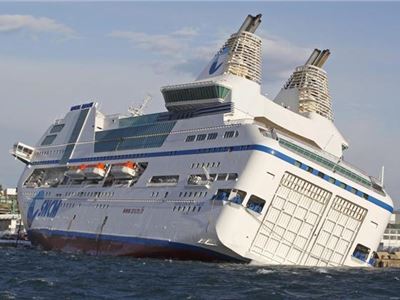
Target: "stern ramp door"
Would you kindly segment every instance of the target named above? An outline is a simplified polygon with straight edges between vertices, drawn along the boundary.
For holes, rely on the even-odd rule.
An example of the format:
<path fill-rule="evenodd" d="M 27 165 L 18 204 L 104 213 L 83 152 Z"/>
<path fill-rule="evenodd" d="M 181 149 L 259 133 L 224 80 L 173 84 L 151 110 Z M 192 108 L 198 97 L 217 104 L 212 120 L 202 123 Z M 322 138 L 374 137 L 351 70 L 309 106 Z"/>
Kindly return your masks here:
<path fill-rule="evenodd" d="M 366 210 L 340 197 L 335 198 L 332 205 L 328 210 L 331 193 L 290 173 L 285 173 L 250 248 L 250 252 L 262 256 L 264 260 L 268 261 L 273 264 L 282 264 L 333 265 L 342 265 L 346 255 L 366 214 Z M 327 213 L 322 226 L 318 231 L 318 226 L 326 210 Z M 310 247 L 312 251 L 307 251 Z"/>

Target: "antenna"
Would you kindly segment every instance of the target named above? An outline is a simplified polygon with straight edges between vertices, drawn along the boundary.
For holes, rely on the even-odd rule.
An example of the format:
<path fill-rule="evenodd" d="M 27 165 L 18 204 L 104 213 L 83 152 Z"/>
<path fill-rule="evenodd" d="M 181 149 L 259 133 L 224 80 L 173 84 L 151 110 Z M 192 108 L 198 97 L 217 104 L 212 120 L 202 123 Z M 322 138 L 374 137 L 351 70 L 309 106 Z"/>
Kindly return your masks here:
<path fill-rule="evenodd" d="M 133 116 L 139 116 L 143 115 L 144 110 L 147 105 L 152 99 L 152 95 L 150 93 L 146 93 L 148 94 L 144 97 L 142 104 L 138 107 L 131 106 L 128 108 L 128 112 Z"/>

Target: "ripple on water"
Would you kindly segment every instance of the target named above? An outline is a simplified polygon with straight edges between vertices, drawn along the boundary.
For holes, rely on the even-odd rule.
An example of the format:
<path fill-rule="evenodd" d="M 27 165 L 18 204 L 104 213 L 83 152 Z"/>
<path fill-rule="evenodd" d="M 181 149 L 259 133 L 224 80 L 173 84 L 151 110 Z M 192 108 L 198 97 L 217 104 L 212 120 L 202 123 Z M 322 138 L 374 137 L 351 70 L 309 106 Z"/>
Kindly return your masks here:
<path fill-rule="evenodd" d="M 277 272 L 275 270 L 263 269 L 259 269 L 255 272 L 258 274 L 264 274 L 262 275 L 266 274 L 269 274 Z"/>
<path fill-rule="evenodd" d="M 272 266 L 267 267 L 225 263 L 220 264 L 184 261 L 143 259 L 87 256 L 78 254 L 65 254 L 57 252 L 47 252 L 35 249 L 0 248 L 1 273 L 0 278 L 0 299 L 11 299 L 40 297 L 44 299 L 54 299 L 55 294 L 58 298 L 88 298 L 105 299 L 109 298 L 196 299 L 236 299 L 259 298 L 337 298 L 355 299 L 364 298 L 370 299 L 385 298 L 399 299 L 400 291 L 400 269 L 315 268 Z"/>

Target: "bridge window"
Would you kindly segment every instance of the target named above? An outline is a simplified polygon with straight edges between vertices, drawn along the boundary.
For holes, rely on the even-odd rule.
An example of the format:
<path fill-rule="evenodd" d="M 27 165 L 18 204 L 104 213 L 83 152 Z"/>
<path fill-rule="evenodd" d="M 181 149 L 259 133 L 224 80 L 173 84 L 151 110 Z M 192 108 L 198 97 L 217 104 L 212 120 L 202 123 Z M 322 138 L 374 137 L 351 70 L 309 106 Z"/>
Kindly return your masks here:
<path fill-rule="evenodd" d="M 95 152 L 104 152 L 122 150 L 140 149 L 147 148 L 161 147 L 175 125 L 176 121 L 169 121 L 167 122 L 161 122 L 114 129 L 99 131 L 95 132 Z"/>
<path fill-rule="evenodd" d="M 55 134 L 53 135 L 49 135 L 45 137 L 41 144 L 41 146 L 48 145 L 52 144 L 55 139 L 57 135 Z"/>
<path fill-rule="evenodd" d="M 230 94 L 230 89 L 223 86 L 217 85 L 210 85 L 212 86 L 191 87 L 175 89 L 163 89 L 162 93 L 167 104 L 169 103 L 186 101 L 190 101 L 208 99 L 224 99 Z"/>
<path fill-rule="evenodd" d="M 65 124 L 59 124 L 55 125 L 51 128 L 50 133 L 57 133 L 59 132 L 64 128 Z"/>

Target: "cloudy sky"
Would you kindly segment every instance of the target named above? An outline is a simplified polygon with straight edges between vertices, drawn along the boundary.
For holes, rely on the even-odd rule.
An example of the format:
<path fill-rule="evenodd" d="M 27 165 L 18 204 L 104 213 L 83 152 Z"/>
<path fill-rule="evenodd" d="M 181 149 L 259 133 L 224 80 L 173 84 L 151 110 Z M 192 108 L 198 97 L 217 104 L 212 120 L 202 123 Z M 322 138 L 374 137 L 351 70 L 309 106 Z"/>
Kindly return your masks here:
<path fill-rule="evenodd" d="M 7 153 L 16 140 L 33 145 L 51 122 L 64 115 L 71 105 L 93 101 L 100 101 L 102 110 L 108 113 L 126 112 L 130 105 L 139 104 L 148 92 L 154 97 L 146 112 L 164 111 L 163 103 L 159 89 L 162 85 L 189 81 L 196 77 L 229 35 L 238 29 L 247 13 L 263 13 L 263 22 L 258 32 L 263 39 L 263 92 L 273 98 L 296 65 L 302 64 L 314 48 L 329 48 L 332 54 L 325 66 L 329 76 L 331 93 L 334 102 L 335 122 L 351 145 L 344 158 L 378 178 L 381 166 L 385 165 L 385 184 L 394 199 L 400 201 L 400 161 L 399 157 L 400 139 L 400 101 L 398 96 L 400 61 L 400 3 L 346 3 L 342 2 L 316 3 L 240 2 L 200 3 L 166 2 L 154 3 L 0 3 L 0 100 L 1 106 L 0 183 L 10 187 L 15 186 L 23 166 Z"/>

